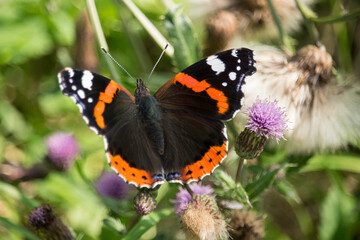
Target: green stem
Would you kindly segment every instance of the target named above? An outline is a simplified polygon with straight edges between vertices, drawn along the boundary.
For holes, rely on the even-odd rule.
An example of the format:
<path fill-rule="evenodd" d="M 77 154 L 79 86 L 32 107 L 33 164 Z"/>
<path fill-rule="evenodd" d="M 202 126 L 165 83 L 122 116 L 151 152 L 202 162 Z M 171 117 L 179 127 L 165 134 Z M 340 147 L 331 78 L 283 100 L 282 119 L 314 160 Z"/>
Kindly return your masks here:
<path fill-rule="evenodd" d="M 286 49 L 287 50 L 291 52 L 294 52 L 294 45 L 292 42 L 291 38 L 287 35 L 283 29 L 280 19 L 274 6 L 272 0 L 267 0 L 268 5 L 272 15 L 274 21 L 277 27 L 280 37 L 281 42 L 282 44 Z"/>
<path fill-rule="evenodd" d="M 191 197 L 195 196 L 194 195 L 194 192 L 192 190 L 189 186 L 188 184 L 184 184 L 185 189 L 190 193 Z"/>
<path fill-rule="evenodd" d="M 360 16 L 360 9 L 356 9 L 356 10 L 350 13 L 345 14 L 338 16 L 334 16 L 318 18 L 310 18 L 313 22 L 321 24 L 327 24 L 340 22 L 349 20 L 354 19 Z"/>
<path fill-rule="evenodd" d="M 142 12 L 131 0 L 122 0 L 122 1 L 134 15 L 139 21 L 154 40 L 159 46 L 162 50 L 168 42 L 167 40 L 157 29 L 151 22 Z M 166 54 L 170 57 L 172 57 L 174 53 L 174 49 L 172 45 L 169 44 L 169 45 L 166 50 Z"/>
<path fill-rule="evenodd" d="M 314 17 L 314 13 L 304 5 L 299 0 L 295 0 L 297 7 L 302 15 L 305 21 L 305 24 L 307 28 L 311 38 L 314 43 L 319 44 L 319 34 L 312 19 L 317 17 Z"/>
<path fill-rule="evenodd" d="M 239 183 L 240 182 L 241 174 L 245 159 L 244 158 L 240 158 L 239 163 L 236 174 L 235 181 L 237 183 Z"/>
<path fill-rule="evenodd" d="M 101 25 L 99 18 L 94 0 L 86 0 L 87 6 L 91 20 L 93 24 L 96 34 L 100 47 L 102 47 L 107 51 L 109 51 L 107 42 L 106 41 Z M 113 79 L 115 79 L 119 81 L 120 79 L 118 72 L 117 72 L 113 62 L 112 61 L 112 60 L 107 57 L 106 56 L 106 60 L 108 67 Z"/>

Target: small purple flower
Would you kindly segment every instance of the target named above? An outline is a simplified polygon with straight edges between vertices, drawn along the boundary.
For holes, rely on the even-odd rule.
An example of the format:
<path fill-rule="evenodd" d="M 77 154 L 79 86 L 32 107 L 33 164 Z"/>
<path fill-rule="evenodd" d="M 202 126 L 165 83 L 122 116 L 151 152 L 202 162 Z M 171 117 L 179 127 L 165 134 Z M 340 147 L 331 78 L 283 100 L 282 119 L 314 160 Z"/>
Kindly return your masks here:
<path fill-rule="evenodd" d="M 44 205 L 33 209 L 30 213 L 27 218 L 28 218 L 30 225 L 36 228 L 45 228 L 51 224 L 55 219 L 56 218 L 52 211 L 51 207 L 48 205 Z"/>
<path fill-rule="evenodd" d="M 70 133 L 62 132 L 56 132 L 48 137 L 46 140 L 46 144 L 48 149 L 48 153 L 47 157 L 50 162 L 59 170 L 64 171 L 68 169 L 72 164 L 76 157 L 79 152 L 78 144 L 76 140 Z"/>
<path fill-rule="evenodd" d="M 101 196 L 116 199 L 122 199 L 127 196 L 128 186 L 125 181 L 116 174 L 112 172 L 104 172 L 98 179 L 95 184 L 95 189 L 96 187 L 97 191 Z"/>
<path fill-rule="evenodd" d="M 187 208 L 188 203 L 192 200 L 192 196 L 190 194 L 185 188 L 179 187 L 179 191 L 176 195 L 176 199 L 175 200 L 171 200 L 171 202 L 175 204 L 175 211 L 178 216 L 181 217 Z M 194 183 L 190 185 L 189 186 L 191 190 L 192 190 L 194 194 L 201 195 L 207 195 L 215 198 L 215 194 L 213 194 L 213 189 L 209 186 L 202 185 L 201 183 Z"/>
<path fill-rule="evenodd" d="M 134 199 L 133 205 L 136 213 L 141 216 L 147 215 L 149 214 L 155 209 L 156 205 L 157 204 L 155 199 L 150 192 L 146 191 L 142 191 L 138 193 Z"/>
<path fill-rule="evenodd" d="M 63 223 L 61 219 L 56 217 L 51 207 L 46 204 L 33 209 L 27 217 L 29 225 L 36 235 L 43 239 L 47 239 L 70 240 L 74 240 L 75 238 L 72 233 L 70 229 Z"/>
<path fill-rule="evenodd" d="M 270 102 L 266 100 L 262 101 L 257 99 L 255 103 L 251 107 L 247 108 L 245 113 L 249 116 L 249 120 L 245 127 L 256 133 L 260 136 L 264 136 L 268 139 L 269 138 L 275 138 L 277 142 L 281 139 L 285 139 L 284 137 L 284 133 L 287 129 L 287 121 L 284 112 L 281 108 L 277 106 L 277 102 Z"/>

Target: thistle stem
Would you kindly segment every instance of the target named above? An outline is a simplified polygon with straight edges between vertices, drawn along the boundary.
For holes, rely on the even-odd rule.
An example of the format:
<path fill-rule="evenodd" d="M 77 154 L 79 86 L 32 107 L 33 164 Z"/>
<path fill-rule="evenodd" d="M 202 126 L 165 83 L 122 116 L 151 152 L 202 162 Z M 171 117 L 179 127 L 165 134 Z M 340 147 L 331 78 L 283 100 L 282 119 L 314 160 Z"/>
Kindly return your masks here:
<path fill-rule="evenodd" d="M 351 20 L 356 18 L 360 16 L 360 9 L 357 9 L 353 11 L 349 13 L 348 13 L 338 16 L 333 16 L 318 18 L 310 18 L 313 22 L 321 24 L 327 24 L 334 23 Z"/>
<path fill-rule="evenodd" d="M 151 22 L 142 12 L 131 0 L 121 0 L 134 15 L 139 21 L 154 40 L 159 46 L 159 47 L 163 49 L 166 44 L 168 44 L 168 43 L 167 39 L 163 36 Z M 169 45 L 165 52 L 168 56 L 172 57 L 174 53 L 174 49 L 173 46 Z"/>
<path fill-rule="evenodd" d="M 282 24 L 275 8 L 273 4 L 272 0 L 267 0 L 268 5 L 274 21 L 277 27 L 280 37 L 281 42 L 284 47 L 285 47 L 287 51 L 294 52 L 294 45 L 291 40 L 289 36 L 287 35 L 283 29 Z"/>
<path fill-rule="evenodd" d="M 195 196 L 194 195 L 194 193 L 191 189 L 188 184 L 184 184 L 185 189 L 190 193 L 191 197 Z"/>
<path fill-rule="evenodd" d="M 245 159 L 244 158 L 240 158 L 239 163 L 236 174 L 235 181 L 236 183 L 240 182 L 241 174 Z"/>
<path fill-rule="evenodd" d="M 105 38 L 101 25 L 99 18 L 94 0 L 86 0 L 87 6 L 91 20 L 95 30 L 96 34 L 100 47 L 101 47 L 108 51 L 108 45 Z M 118 73 L 111 59 L 107 58 L 106 57 L 106 61 L 110 72 L 113 78 L 119 81 L 120 81 L 120 78 Z"/>
<path fill-rule="evenodd" d="M 295 0 L 297 7 L 302 15 L 305 21 L 305 24 L 311 37 L 315 44 L 320 45 L 319 34 L 315 26 L 314 22 L 312 18 L 312 15 L 314 15 L 310 9 L 309 9 L 302 3 L 299 0 Z"/>

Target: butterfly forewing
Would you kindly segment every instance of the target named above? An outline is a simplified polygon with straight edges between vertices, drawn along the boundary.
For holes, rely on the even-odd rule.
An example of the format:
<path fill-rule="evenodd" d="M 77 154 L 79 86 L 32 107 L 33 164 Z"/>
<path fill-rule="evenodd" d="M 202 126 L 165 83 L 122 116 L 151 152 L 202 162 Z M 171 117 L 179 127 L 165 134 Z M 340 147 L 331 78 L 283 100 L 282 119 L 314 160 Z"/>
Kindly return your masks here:
<path fill-rule="evenodd" d="M 183 70 L 157 91 L 155 95 L 166 108 L 179 108 L 184 109 L 210 117 L 222 120 L 228 120 L 234 117 L 235 113 L 241 108 L 241 100 L 244 96 L 241 88 L 245 82 L 245 78 L 253 74 L 256 70 L 254 66 L 255 62 L 253 59 L 253 52 L 245 48 L 241 49 L 232 49 L 211 56 L 198 62 Z"/>
<path fill-rule="evenodd" d="M 156 176 L 162 173 L 162 167 L 159 157 L 152 148 L 137 116 L 137 109 L 134 96 L 115 82 L 103 76 L 87 71 L 76 70 L 71 68 L 64 68 L 58 75 L 60 87 L 63 93 L 73 99 L 83 116 L 83 118 L 90 128 L 98 134 L 104 136 L 104 141 L 106 153 L 110 166 L 122 177 L 128 182 L 137 186 L 148 187 L 152 187 L 163 182 L 162 176 Z"/>

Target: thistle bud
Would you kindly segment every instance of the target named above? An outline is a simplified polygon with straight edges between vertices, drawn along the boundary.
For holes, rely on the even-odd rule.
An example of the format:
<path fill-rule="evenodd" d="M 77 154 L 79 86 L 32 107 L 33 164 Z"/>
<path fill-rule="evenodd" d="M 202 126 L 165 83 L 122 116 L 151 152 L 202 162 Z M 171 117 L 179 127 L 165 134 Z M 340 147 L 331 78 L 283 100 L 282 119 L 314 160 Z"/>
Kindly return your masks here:
<path fill-rule="evenodd" d="M 155 208 L 156 206 L 156 201 L 154 197 L 152 196 L 150 192 L 142 191 L 144 192 L 139 192 L 136 196 L 133 203 L 136 213 L 141 216 L 150 214 Z"/>
<path fill-rule="evenodd" d="M 34 231 L 37 235 L 43 239 L 52 240 L 71 240 L 75 239 L 75 238 L 69 228 L 63 223 L 61 219 L 56 217 L 52 209 L 49 205 L 43 205 L 34 209 L 33 209 L 27 217 L 30 226 Z"/>

